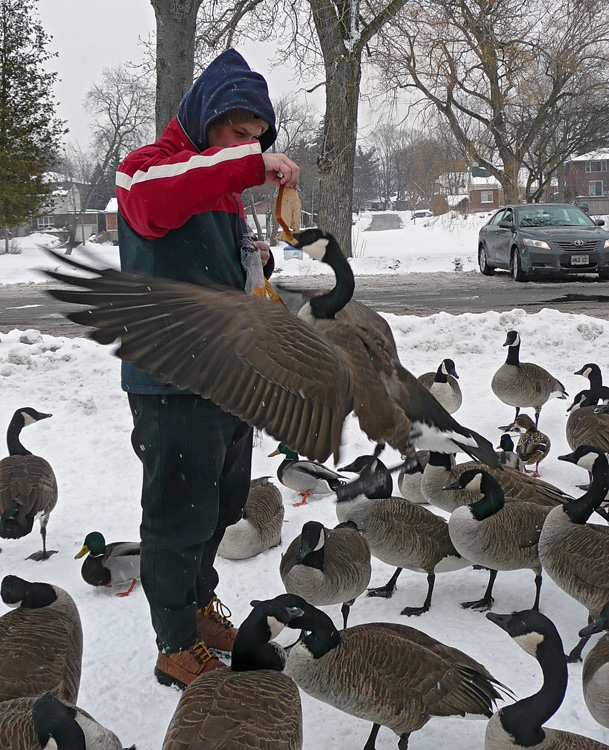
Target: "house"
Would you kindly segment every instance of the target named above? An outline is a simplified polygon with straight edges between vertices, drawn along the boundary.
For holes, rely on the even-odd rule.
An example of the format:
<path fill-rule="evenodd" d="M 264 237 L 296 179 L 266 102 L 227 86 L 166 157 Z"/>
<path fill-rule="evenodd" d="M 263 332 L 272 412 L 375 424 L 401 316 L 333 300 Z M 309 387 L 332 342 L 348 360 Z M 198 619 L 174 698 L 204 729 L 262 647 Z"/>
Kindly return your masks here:
<path fill-rule="evenodd" d="M 590 213 L 594 215 L 603 214 L 609 214 L 609 174 L 608 170 L 609 158 L 609 150 L 600 150 L 572 158 L 567 164 L 565 179 L 567 189 L 575 202 L 588 204 Z"/>

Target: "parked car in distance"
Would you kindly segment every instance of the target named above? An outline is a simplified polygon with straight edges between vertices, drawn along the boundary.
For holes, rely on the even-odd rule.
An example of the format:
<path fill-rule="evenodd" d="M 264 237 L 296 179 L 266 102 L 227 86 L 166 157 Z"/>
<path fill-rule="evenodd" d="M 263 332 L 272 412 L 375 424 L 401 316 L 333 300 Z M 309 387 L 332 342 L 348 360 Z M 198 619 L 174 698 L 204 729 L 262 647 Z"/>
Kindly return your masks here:
<path fill-rule="evenodd" d="M 421 218 L 426 218 L 433 217 L 433 214 L 434 215 L 432 211 L 428 209 L 421 209 L 419 210 L 415 210 L 412 215 L 412 219 Z"/>
<path fill-rule="evenodd" d="M 609 279 L 609 232 L 601 228 L 604 224 L 603 220 L 594 220 L 576 205 L 570 204 L 537 203 L 533 204 L 507 205 L 495 212 L 479 231 L 478 250 L 478 261 L 481 274 L 492 275 L 496 269 L 508 269 L 516 281 L 525 281 L 534 275 L 551 274 L 564 276 L 572 274 L 597 273 L 601 279 Z"/>

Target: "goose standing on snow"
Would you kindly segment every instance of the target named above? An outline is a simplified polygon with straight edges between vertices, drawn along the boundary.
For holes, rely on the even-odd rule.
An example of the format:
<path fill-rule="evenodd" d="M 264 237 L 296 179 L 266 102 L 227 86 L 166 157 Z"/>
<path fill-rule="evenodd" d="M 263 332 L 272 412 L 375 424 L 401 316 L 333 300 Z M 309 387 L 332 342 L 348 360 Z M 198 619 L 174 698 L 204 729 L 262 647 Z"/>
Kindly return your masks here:
<path fill-rule="evenodd" d="M 507 431 L 519 433 L 521 435 L 516 448 L 516 452 L 522 463 L 523 471 L 530 474 L 534 477 L 540 477 L 538 469 L 539 464 L 549 453 L 551 446 L 550 438 L 537 429 L 532 419 L 527 414 L 520 414 L 512 424 L 507 427 Z M 535 471 L 528 471 L 525 466 L 535 464 Z"/>
<path fill-rule="evenodd" d="M 265 431 L 308 459 L 323 461 L 332 453 L 338 459 L 342 424 L 353 409 L 365 434 L 376 443 L 387 443 L 404 455 L 412 456 L 416 447 L 465 452 L 494 465 L 497 461 L 488 440 L 459 424 L 397 359 L 389 342 L 373 328 L 338 321 L 335 316 L 352 299 L 355 277 L 335 238 L 319 229 L 310 229 L 296 234 L 296 246 L 334 269 L 337 283 L 331 292 L 313 298 L 300 311 L 297 319 L 286 309 L 238 291 L 210 289 L 195 285 L 112 270 L 96 270 L 61 255 L 54 256 L 70 266 L 95 274 L 92 280 L 47 270 L 49 277 L 87 290 L 49 290 L 54 298 L 95 308 L 69 314 L 70 320 L 94 328 L 90 336 L 102 344 L 121 338 L 116 354 L 163 381 L 202 395 L 249 424 Z"/>
<path fill-rule="evenodd" d="M 342 603 L 343 627 L 347 627 L 349 611 L 356 598 L 365 591 L 371 577 L 370 549 L 369 544 L 353 524 L 342 523 L 333 529 L 327 529 L 320 522 L 310 521 L 303 525 L 301 533 L 290 544 L 280 563 L 280 575 L 287 592 L 300 596 L 314 606 L 323 606 Z"/>
<path fill-rule="evenodd" d="M 373 556 L 396 569 L 386 585 L 368 590 L 368 596 L 390 598 L 394 593 L 399 576 L 404 568 L 418 573 L 423 572 L 427 574 L 428 590 L 423 606 L 404 608 L 400 613 L 407 616 L 420 615 L 430 609 L 436 574 L 466 567 L 472 564 L 458 553 L 450 539 L 448 525 L 445 519 L 427 509 L 400 497 L 392 496 L 392 479 L 389 470 L 377 456 L 361 456 L 343 470 L 359 473 L 361 484 L 371 487 L 363 493 L 354 489 L 358 485 L 346 485 L 338 490 L 336 511 L 339 521 L 354 523 L 368 542 Z"/>
<path fill-rule="evenodd" d="M 463 603 L 462 607 L 482 610 L 489 609 L 493 601 L 492 594 L 493 585 L 498 571 L 529 569 L 534 570 L 536 594 L 533 609 L 538 611 L 542 577 L 542 570 L 537 547 L 542 527 L 550 508 L 527 502 L 513 501 L 506 504 L 501 486 L 487 471 L 479 469 L 464 472 L 448 489 L 463 489 L 481 493 L 482 498 L 470 505 L 462 506 L 454 510 L 449 519 L 448 526 L 451 540 L 458 552 L 473 563 L 489 569 L 490 575 L 488 587 L 481 600 Z"/>
<path fill-rule="evenodd" d="M 585 468 L 593 475 L 590 487 L 581 497 L 551 511 L 544 522 L 538 545 L 540 560 L 545 571 L 560 588 L 587 608 L 590 620 L 598 618 L 604 606 L 609 600 L 609 526 L 587 523 L 590 516 L 599 506 L 605 497 L 609 488 L 607 457 L 602 451 L 591 446 L 581 446 L 572 453 L 558 458 Z M 583 637 L 569 655 L 569 661 L 577 661 L 588 638 Z"/>
<path fill-rule="evenodd" d="M 486 617 L 507 632 L 524 651 L 537 659 L 542 669 L 544 681 L 542 687 L 537 693 L 501 709 L 494 714 L 487 725 L 484 750 L 503 750 L 531 748 L 538 750 L 608 750 L 609 746 L 587 737 L 570 732 L 547 728 L 542 725 L 551 718 L 563 702 L 568 680 L 567 665 L 560 636 L 554 624 L 544 615 L 531 609 L 511 614 L 487 613 Z"/>
<path fill-rule="evenodd" d="M 540 412 L 543 406 L 550 398 L 555 397 L 565 399 L 568 395 L 563 385 L 544 368 L 536 364 L 520 362 L 519 357 L 519 352 L 521 340 L 518 332 L 514 330 L 508 332 L 504 346 L 508 346 L 508 354 L 505 362 L 495 373 L 491 382 L 491 388 L 494 394 L 503 402 L 516 408 L 514 419 L 518 417 L 521 408 L 533 408 L 535 413 L 535 426 L 538 426 Z"/>
<path fill-rule="evenodd" d="M 278 546 L 281 542 L 281 536 L 285 511 L 281 493 L 275 485 L 269 481 L 269 477 L 261 477 L 251 481 L 247 500 L 243 510 L 241 519 L 227 528 L 218 549 L 218 554 L 222 557 L 229 559 L 245 559 L 255 556 L 272 547 Z"/>
<path fill-rule="evenodd" d="M 567 442 L 572 451 L 581 445 L 590 445 L 595 446 L 607 453 L 609 449 L 609 415 L 606 411 L 609 407 L 598 406 L 599 398 L 593 390 L 584 390 L 577 394 L 568 409 L 569 415 L 565 428 Z"/>
<path fill-rule="evenodd" d="M 456 371 L 455 365 L 452 359 L 447 358 L 442 361 L 436 372 L 431 372 L 425 373 L 418 377 L 419 382 L 425 386 L 450 414 L 455 413 L 460 407 L 462 403 L 462 393 L 458 381 L 458 375 Z"/>
<path fill-rule="evenodd" d="M 122 597 L 130 594 L 140 576 L 140 561 L 141 551 L 139 542 L 118 542 L 106 543 L 104 536 L 99 532 L 90 532 L 85 538 L 81 549 L 75 556 L 75 560 L 86 556 L 81 568 L 81 574 L 84 581 L 95 587 L 109 587 L 129 582 L 129 589 L 116 595 Z"/>
<path fill-rule="evenodd" d="M 0 748 L 17 748 L 21 750 L 96 750 L 123 750 L 123 745 L 115 734 L 101 725 L 86 711 L 67 702 L 63 702 L 48 694 L 41 697 L 30 697 L 18 698 L 0 703 Z M 129 750 L 136 750 L 134 746 Z"/>
<path fill-rule="evenodd" d="M 281 445 L 269 455 L 269 458 L 283 453 L 284 457 L 277 470 L 277 478 L 281 484 L 299 493 L 303 499 L 298 503 L 293 504 L 297 507 L 306 504 L 308 496 L 323 496 L 333 493 L 345 478 L 338 473 L 318 462 L 300 458 L 298 454 L 285 445 Z"/>
<path fill-rule="evenodd" d="M 3 578 L 0 589 L 1 598 L 6 605 L 15 609 L 0 617 L 0 652 L 3 656 L 0 672 L 0 701 L 49 693 L 60 699 L 75 703 L 80 683 L 83 640 L 80 618 L 75 603 L 65 590 L 47 583 L 31 583 L 11 574 Z M 5 658 L 8 653 L 11 659 Z"/>
<path fill-rule="evenodd" d="M 7 431 L 7 441 L 9 456 L 0 461 L 0 536 L 7 539 L 15 539 L 27 535 L 32 529 L 35 518 L 39 518 L 40 530 L 43 546 L 42 551 L 30 555 L 28 559 L 45 560 L 57 551 L 46 549 L 46 529 L 50 514 L 56 505 L 58 492 L 56 477 L 50 464 L 42 457 L 34 455 L 21 444 L 19 437 L 22 429 L 26 426 L 53 416 L 38 411 L 30 407 L 17 409 L 12 418 Z"/>
<path fill-rule="evenodd" d="M 304 611 L 304 615 L 291 621 L 287 626 L 300 629 L 306 633 L 290 650 L 284 670 L 304 692 L 346 713 L 374 724 L 364 750 L 373 750 L 380 727 L 385 726 L 399 736 L 399 750 L 406 750 L 411 733 L 421 728 L 433 717 L 491 717 L 495 700 L 502 698 L 494 685 L 499 685 L 485 667 L 458 649 L 450 647 L 418 630 L 404 625 L 391 623 L 373 623 L 354 626 L 339 632 L 326 614 L 306 603 L 293 602 Z M 282 601 L 291 601 L 286 594 Z"/>
<path fill-rule="evenodd" d="M 182 694 L 170 723 L 161 750 L 218 750 L 228 748 L 232 750 L 249 750 L 253 748 L 281 750 L 300 750 L 302 746 L 302 711 L 298 688 L 291 678 L 282 673 L 286 658 L 284 650 L 271 640 L 294 618 L 302 615 L 302 609 L 281 604 L 274 600 L 252 602 L 254 608 L 240 627 L 234 644 L 230 668 L 214 670 L 195 679 Z"/>
<path fill-rule="evenodd" d="M 585 703 L 590 713 L 597 722 L 605 727 L 609 727 L 609 633 L 605 633 L 594 646 L 585 658 L 582 673 L 582 684 Z M 603 608 L 599 617 L 579 632 L 580 637 L 585 638 L 597 633 L 609 630 L 609 602 Z"/>

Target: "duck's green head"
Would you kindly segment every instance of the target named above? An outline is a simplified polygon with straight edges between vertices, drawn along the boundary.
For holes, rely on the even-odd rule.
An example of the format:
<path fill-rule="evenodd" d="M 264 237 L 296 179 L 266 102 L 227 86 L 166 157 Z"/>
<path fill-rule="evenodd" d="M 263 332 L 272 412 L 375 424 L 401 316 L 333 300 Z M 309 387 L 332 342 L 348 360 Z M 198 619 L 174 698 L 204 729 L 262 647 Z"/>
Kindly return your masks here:
<path fill-rule="evenodd" d="M 282 444 L 280 444 L 276 450 L 268 455 L 271 457 L 281 454 L 285 455 L 287 459 L 295 461 L 299 459 L 298 453 L 294 451 L 287 446 Z"/>
<path fill-rule="evenodd" d="M 82 549 L 75 555 L 75 559 L 78 559 L 89 553 L 95 556 L 104 554 L 106 548 L 105 537 L 99 532 L 90 532 L 85 538 Z"/>

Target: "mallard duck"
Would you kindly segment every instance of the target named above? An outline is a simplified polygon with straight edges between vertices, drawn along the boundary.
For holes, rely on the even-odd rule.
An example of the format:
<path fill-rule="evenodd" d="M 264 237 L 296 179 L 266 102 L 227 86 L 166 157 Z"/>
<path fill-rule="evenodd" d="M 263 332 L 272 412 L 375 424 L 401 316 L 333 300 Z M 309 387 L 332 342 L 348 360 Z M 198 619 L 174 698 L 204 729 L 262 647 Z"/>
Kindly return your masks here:
<path fill-rule="evenodd" d="M 252 602 L 254 608 L 240 627 L 234 644 L 230 669 L 217 669 L 194 680 L 182 694 L 170 723 L 161 750 L 204 750 L 267 748 L 282 750 L 299 750 L 302 746 L 302 712 L 298 688 L 291 678 L 282 673 L 286 658 L 283 649 L 271 640 L 294 618 L 302 615 L 302 609 L 272 601 Z"/>
<path fill-rule="evenodd" d="M 594 646 L 585 658 L 582 673 L 582 686 L 585 703 L 590 713 L 597 722 L 605 727 L 609 727 L 609 681 L 606 676 L 609 671 L 609 633 L 605 633 Z M 580 638 L 588 638 L 593 634 L 609 630 L 609 601 L 603 608 L 599 617 L 579 632 Z"/>
<path fill-rule="evenodd" d="M 524 569 L 534 570 L 536 594 L 533 609 L 538 611 L 542 579 L 542 570 L 537 547 L 539 538 L 544 521 L 551 508 L 528 502 L 513 501 L 506 503 L 504 493 L 499 482 L 485 470 L 474 469 L 463 472 L 456 481 L 448 485 L 446 489 L 463 489 L 482 494 L 481 500 L 456 508 L 449 517 L 448 526 L 450 538 L 456 550 L 465 558 L 478 565 L 490 570 L 489 584 L 482 599 L 463 603 L 462 607 L 482 610 L 489 609 L 493 601 L 492 591 L 497 572 Z"/>
<path fill-rule="evenodd" d="M 278 546 L 281 542 L 281 536 L 285 511 L 281 494 L 278 488 L 269 481 L 269 477 L 262 477 L 251 480 L 248 497 L 242 513 L 241 519 L 234 524 L 227 527 L 223 538 L 218 549 L 218 554 L 222 557 L 230 559 L 244 559 L 252 557 L 272 547 Z"/>
<path fill-rule="evenodd" d="M 565 399 L 568 395 L 563 385 L 543 367 L 532 363 L 522 363 L 519 359 L 519 353 L 521 340 L 518 332 L 513 330 L 508 332 L 504 346 L 508 346 L 508 353 L 505 363 L 497 370 L 492 379 L 491 384 L 492 392 L 503 402 L 516 408 L 515 420 L 518 416 L 521 408 L 533 408 L 535 413 L 535 427 L 538 426 L 540 412 L 544 404 L 552 397 Z"/>
<path fill-rule="evenodd" d="M 15 411 L 8 428 L 7 437 L 9 456 L 0 461 L 0 536 L 9 539 L 21 538 L 31 532 L 35 518 L 39 518 L 40 530 L 43 546 L 42 551 L 30 555 L 28 559 L 45 560 L 57 551 L 46 549 L 46 529 L 50 514 L 56 505 L 58 492 L 56 478 L 51 466 L 44 458 L 34 455 L 21 444 L 19 437 L 22 429 L 26 426 L 53 416 L 28 407 L 24 407 Z"/>
<path fill-rule="evenodd" d="M 562 506 L 554 508 L 547 516 L 538 543 L 539 556 L 543 569 L 562 590 L 585 606 L 588 610 L 590 619 L 597 619 L 609 598 L 609 526 L 587 523 L 590 516 L 599 506 L 605 497 L 609 488 L 607 456 L 599 449 L 591 446 L 581 446 L 573 452 L 558 458 L 586 469 L 593 476 L 590 488 L 580 497 Z M 569 655 L 569 661 L 579 660 L 587 638 L 582 638 Z"/>
<path fill-rule="evenodd" d="M 411 733 L 423 727 L 432 717 L 465 716 L 470 717 L 491 716 L 494 702 L 501 697 L 495 686 L 499 684 L 481 664 L 459 650 L 448 646 L 419 630 L 401 624 L 379 623 L 357 625 L 339 632 L 326 614 L 305 602 L 290 599 L 286 594 L 281 600 L 293 603 L 304 611 L 304 616 L 291 620 L 287 627 L 301 629 L 305 633 L 290 650 L 284 670 L 304 692 L 349 714 L 374 724 L 364 750 L 374 750 L 376 738 L 381 726 L 386 726 L 399 736 L 399 748 L 407 748 Z"/>
<path fill-rule="evenodd" d="M 314 258 L 331 266 L 337 275 L 334 290 L 314 298 L 301 309 L 297 318 L 284 308 L 238 291 L 210 289 L 195 285 L 112 270 L 96 270 L 56 253 L 54 257 L 72 266 L 93 273 L 95 278 L 76 277 L 52 271 L 45 272 L 52 278 L 87 290 L 49 290 L 53 297 L 65 301 L 96 307 L 67 316 L 94 329 L 89 335 L 100 343 L 123 342 L 115 353 L 163 381 L 198 393 L 311 460 L 325 461 L 332 452 L 338 462 L 342 424 L 353 409 L 365 433 L 375 442 L 387 443 L 407 456 L 418 447 L 462 451 L 493 464 L 497 461 L 488 440 L 459 424 L 399 362 L 386 338 L 370 327 L 341 323 L 335 316 L 353 298 L 354 275 L 335 238 L 319 229 L 310 229 L 296 234 L 297 245 Z"/>
<path fill-rule="evenodd" d="M 508 614 L 487 613 L 486 617 L 507 632 L 519 646 L 538 661 L 542 669 L 544 679 L 542 688 L 536 693 L 496 712 L 488 722 L 485 738 L 485 750 L 502 750 L 532 748 L 536 750 L 608 750 L 609 746 L 587 737 L 570 732 L 548 728 L 543 726 L 554 714 L 563 702 L 568 680 L 567 665 L 560 636 L 553 623 L 544 615 L 532 609 Z"/>
<path fill-rule="evenodd" d="M 49 694 L 40 697 L 24 697 L 0 702 L 0 748 L 17 748 L 21 750 L 36 750 L 56 748 L 56 750 L 122 750 L 123 745 L 115 734 L 101 725 L 86 711 L 68 702 L 62 701 Z M 136 750 L 134 745 L 129 750 Z"/>
<path fill-rule="evenodd" d="M 436 372 L 427 372 L 417 378 L 423 384 L 442 405 L 451 414 L 455 413 L 460 407 L 462 403 L 462 395 L 454 362 L 451 358 L 443 359 Z"/>
<path fill-rule="evenodd" d="M 277 478 L 281 484 L 299 493 L 302 498 L 301 502 L 293 504 L 296 507 L 306 504 L 308 496 L 332 494 L 345 478 L 338 473 L 318 462 L 300 458 L 298 454 L 285 445 L 280 445 L 277 449 L 268 456 L 272 457 L 283 453 L 284 457 L 277 470 Z"/>
<path fill-rule="evenodd" d="M 368 590 L 368 596 L 388 598 L 393 595 L 397 581 L 403 569 L 427 573 L 428 591 L 423 605 L 416 607 L 406 607 L 401 611 L 401 615 L 414 616 L 427 612 L 430 608 L 437 573 L 460 569 L 472 564 L 458 553 L 450 539 L 447 520 L 426 509 L 403 498 L 392 496 L 392 478 L 389 470 L 376 455 L 359 457 L 343 470 L 358 472 L 363 490 L 358 489 L 358 483 L 338 488 L 336 511 L 339 522 L 353 522 L 368 542 L 373 556 L 389 565 L 397 567 L 387 585 Z"/>
<path fill-rule="evenodd" d="M 549 453 L 551 446 L 550 438 L 537 429 L 532 419 L 527 414 L 520 414 L 515 420 L 507 429 L 512 432 L 520 434 L 520 438 L 516 447 L 516 452 L 523 465 L 523 471 L 530 474 L 534 477 L 539 477 L 540 475 L 538 470 L 539 464 Z M 525 466 L 535 464 L 535 471 L 528 471 Z"/>
<path fill-rule="evenodd" d="M 76 703 L 80 681 L 83 643 L 81 622 L 75 603 L 68 593 L 59 587 L 46 583 L 30 582 L 13 575 L 8 575 L 3 578 L 0 588 L 0 594 L 4 604 L 16 608 L 0 617 L 0 653 L 12 655 L 10 659 L 3 659 L 0 674 L 0 701 L 49 693 L 60 699 Z"/>
<path fill-rule="evenodd" d="M 522 462 L 516 453 L 513 440 L 510 434 L 505 431 L 501 436 L 499 446 L 497 446 L 496 451 L 498 459 L 500 465 L 522 471 Z"/>
<path fill-rule="evenodd" d="M 116 595 L 123 597 L 130 594 L 140 576 L 140 567 L 141 551 L 139 542 L 114 542 L 107 544 L 103 535 L 98 531 L 88 533 L 80 551 L 75 555 L 75 559 L 79 559 L 87 555 L 81 567 L 82 578 L 91 585 L 97 587 L 104 586 L 108 587 L 129 582 L 129 589 Z"/>
<path fill-rule="evenodd" d="M 280 562 L 280 575 L 287 592 L 301 596 L 316 607 L 342 603 L 343 628 L 347 626 L 349 611 L 356 598 L 365 591 L 371 576 L 371 556 L 369 544 L 354 524 L 342 523 L 330 530 L 317 521 L 309 521 L 303 525 L 301 533 L 291 542 Z"/>

